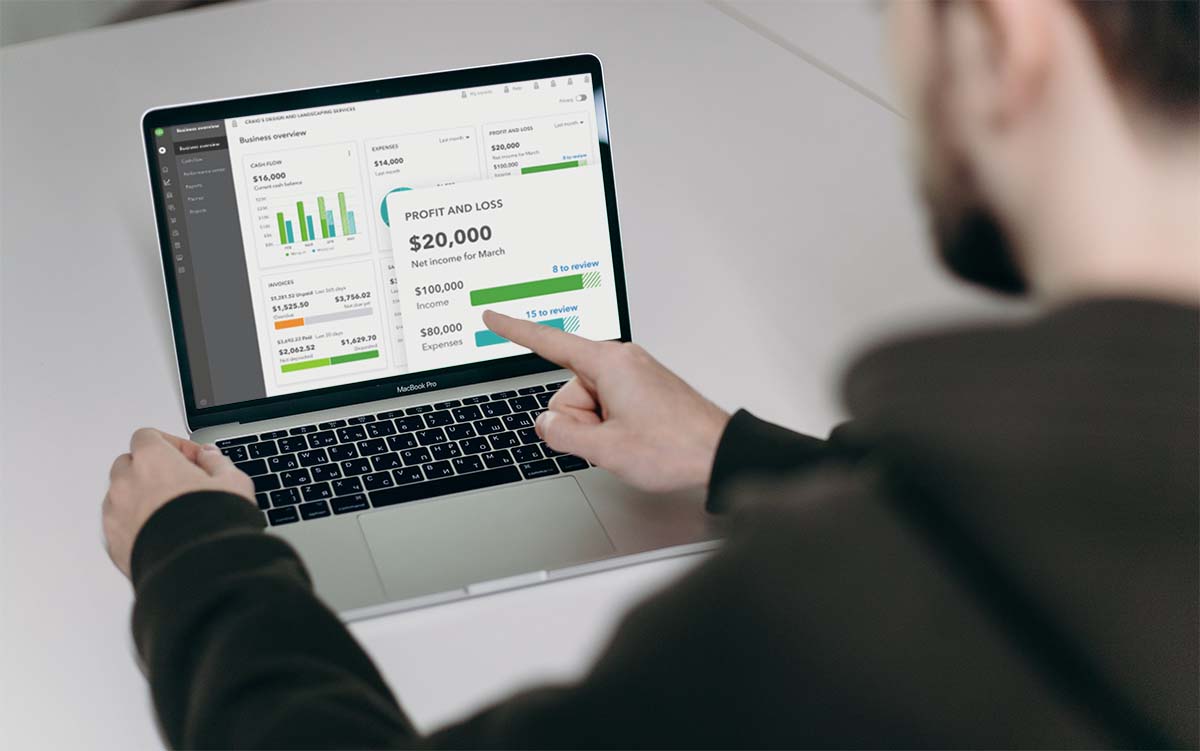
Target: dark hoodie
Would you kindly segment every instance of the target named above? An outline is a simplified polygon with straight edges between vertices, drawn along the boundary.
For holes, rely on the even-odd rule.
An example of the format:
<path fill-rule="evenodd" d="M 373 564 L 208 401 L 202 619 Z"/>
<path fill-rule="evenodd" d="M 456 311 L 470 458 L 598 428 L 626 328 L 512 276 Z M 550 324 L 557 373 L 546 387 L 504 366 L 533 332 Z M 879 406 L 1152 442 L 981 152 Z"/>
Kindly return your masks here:
<path fill-rule="evenodd" d="M 1199 455 L 1200 317 L 1196 308 L 1139 301 L 1092 301 L 1061 309 L 1031 323 L 966 329 L 892 343 L 867 354 L 849 372 L 844 393 L 853 419 L 824 441 L 795 434 L 739 411 L 722 437 L 710 486 L 709 509 L 731 516 L 727 545 L 677 584 L 632 611 L 589 675 L 577 684 L 525 692 L 431 736 L 419 737 L 371 663 L 334 614 L 315 598 L 301 562 L 285 542 L 261 532 L 261 514 L 239 497 L 211 493 L 187 494 L 159 510 L 140 533 L 133 552 L 134 632 L 166 740 L 178 747 L 1003 747 L 1198 746 Z"/>

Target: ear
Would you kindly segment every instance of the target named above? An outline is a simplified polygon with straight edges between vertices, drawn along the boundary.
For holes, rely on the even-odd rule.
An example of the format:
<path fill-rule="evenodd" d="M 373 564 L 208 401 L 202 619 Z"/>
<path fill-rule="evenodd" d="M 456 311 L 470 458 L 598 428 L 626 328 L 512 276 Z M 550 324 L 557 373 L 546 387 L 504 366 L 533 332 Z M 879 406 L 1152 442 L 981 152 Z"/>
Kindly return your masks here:
<path fill-rule="evenodd" d="M 984 122 L 1003 127 L 1017 119 L 1035 104 L 1046 80 L 1051 59 L 1051 41 L 1052 15 L 1063 0 L 975 0 L 971 2 L 956 2 L 944 9 L 949 48 L 960 90 L 975 117 L 981 116 Z"/>

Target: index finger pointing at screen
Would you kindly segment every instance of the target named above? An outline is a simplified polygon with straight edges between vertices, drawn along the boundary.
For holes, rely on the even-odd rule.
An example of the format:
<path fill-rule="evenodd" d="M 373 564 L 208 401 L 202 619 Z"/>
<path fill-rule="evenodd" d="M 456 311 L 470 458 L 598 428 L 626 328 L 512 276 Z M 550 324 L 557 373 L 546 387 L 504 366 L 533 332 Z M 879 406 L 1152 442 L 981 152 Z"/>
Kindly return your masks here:
<path fill-rule="evenodd" d="M 484 324 L 495 333 L 517 344 L 528 348 L 545 359 L 589 377 L 594 376 L 600 343 L 544 325 L 507 316 L 488 309 L 483 315 Z"/>

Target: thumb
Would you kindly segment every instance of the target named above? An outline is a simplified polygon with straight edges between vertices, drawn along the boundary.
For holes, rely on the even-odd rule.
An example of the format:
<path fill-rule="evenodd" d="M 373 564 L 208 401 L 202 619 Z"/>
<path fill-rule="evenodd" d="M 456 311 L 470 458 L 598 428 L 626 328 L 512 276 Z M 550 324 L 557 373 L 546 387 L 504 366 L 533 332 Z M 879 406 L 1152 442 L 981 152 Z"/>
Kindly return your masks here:
<path fill-rule="evenodd" d="M 200 447 L 196 457 L 196 464 L 212 477 L 224 477 L 238 471 L 231 460 L 226 457 L 215 445 L 207 444 Z"/>
<path fill-rule="evenodd" d="M 535 424 L 536 432 L 555 450 L 577 455 L 599 464 L 598 454 L 603 451 L 602 435 L 603 423 L 586 423 L 562 412 L 551 410 L 539 416 Z"/>

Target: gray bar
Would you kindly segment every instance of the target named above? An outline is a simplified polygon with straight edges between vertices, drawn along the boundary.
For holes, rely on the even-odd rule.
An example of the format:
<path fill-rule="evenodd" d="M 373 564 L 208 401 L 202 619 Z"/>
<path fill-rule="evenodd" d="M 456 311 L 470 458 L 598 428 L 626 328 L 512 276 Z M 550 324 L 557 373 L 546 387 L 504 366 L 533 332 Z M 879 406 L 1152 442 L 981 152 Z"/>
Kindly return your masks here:
<path fill-rule="evenodd" d="M 323 314 L 314 316 L 304 316 L 305 325 L 368 316 L 373 315 L 373 309 L 370 307 L 341 312 Z"/>

